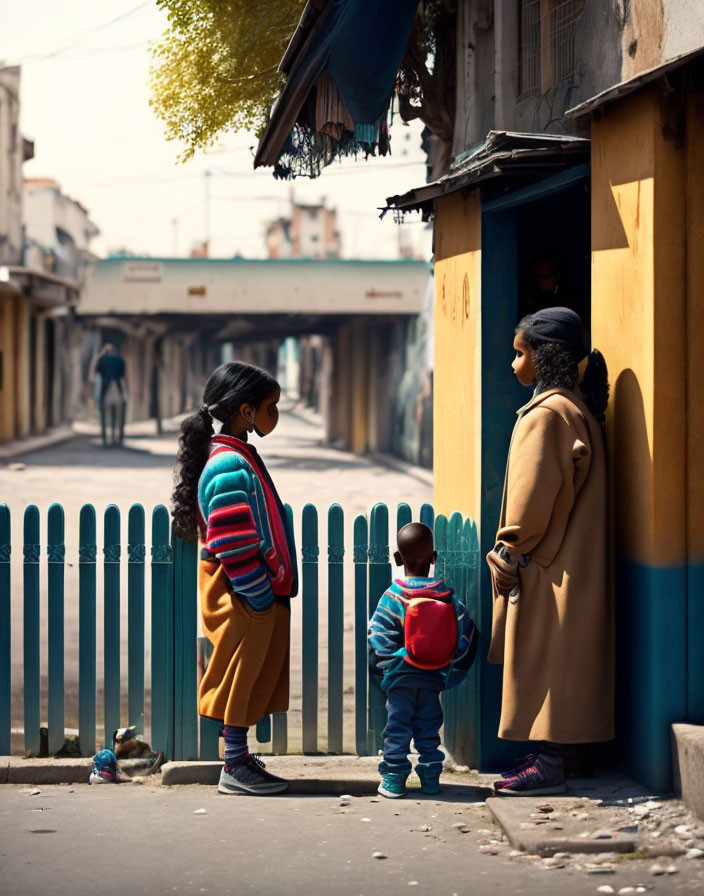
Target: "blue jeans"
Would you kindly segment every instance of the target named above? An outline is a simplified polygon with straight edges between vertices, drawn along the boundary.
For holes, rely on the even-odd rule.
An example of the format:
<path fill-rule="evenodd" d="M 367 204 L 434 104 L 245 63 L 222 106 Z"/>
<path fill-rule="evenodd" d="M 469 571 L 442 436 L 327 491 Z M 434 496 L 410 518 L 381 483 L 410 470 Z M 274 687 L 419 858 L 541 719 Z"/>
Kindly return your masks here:
<path fill-rule="evenodd" d="M 421 687 L 405 686 L 398 686 L 388 690 L 386 707 L 388 716 L 386 726 L 383 733 L 384 757 L 379 766 L 379 771 L 382 775 L 391 772 L 409 774 L 412 767 L 408 757 L 412 739 L 421 763 L 442 762 L 446 756 L 439 748 L 440 742 L 439 730 L 443 722 L 443 714 L 438 691 Z"/>

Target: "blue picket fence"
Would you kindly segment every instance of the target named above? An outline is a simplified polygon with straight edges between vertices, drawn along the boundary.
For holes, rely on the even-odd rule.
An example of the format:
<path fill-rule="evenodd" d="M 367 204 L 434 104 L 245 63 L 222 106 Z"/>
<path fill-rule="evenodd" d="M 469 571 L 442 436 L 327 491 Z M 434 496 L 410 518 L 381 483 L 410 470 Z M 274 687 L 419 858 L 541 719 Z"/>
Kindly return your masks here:
<path fill-rule="evenodd" d="M 142 505 L 132 505 L 127 516 L 126 590 L 123 585 L 122 523 L 119 508 L 112 504 L 104 511 L 102 556 L 99 560 L 95 508 L 87 503 L 80 511 L 78 541 L 78 594 L 65 595 L 66 541 L 64 509 L 54 503 L 47 512 L 46 548 L 43 558 L 39 509 L 32 504 L 24 511 L 22 557 L 22 672 L 24 747 L 27 754 L 39 754 L 41 721 L 40 598 L 46 594 L 48 632 L 47 691 L 48 752 L 60 751 L 65 739 L 65 655 L 78 655 L 78 732 L 82 755 L 92 755 L 112 733 L 126 723 L 145 731 L 145 652 L 146 566 L 150 563 L 151 673 L 149 734 L 152 746 L 174 759 L 217 758 L 219 725 L 197 715 L 198 649 L 197 546 L 174 537 L 168 512 L 162 504 L 152 509 L 150 555 L 147 559 L 146 516 Z M 410 506 L 404 503 L 397 506 L 395 528 L 390 534 L 388 506 L 378 503 L 368 516 L 356 516 L 353 527 L 353 628 L 345 633 L 345 520 L 343 508 L 334 503 L 327 512 L 326 540 L 321 537 L 317 508 L 307 503 L 301 515 L 301 722 L 300 741 L 304 754 L 319 751 L 319 636 L 327 628 L 327 752 L 343 753 L 345 638 L 353 637 L 354 687 L 354 746 L 359 755 L 376 754 L 385 722 L 384 698 L 375 678 L 368 675 L 367 623 L 392 576 L 389 537 L 413 518 Z M 446 519 L 426 504 L 420 510 L 419 519 L 434 528 L 439 559 L 437 568 L 476 614 L 478 545 L 476 525 L 457 513 Z M 9 507 L 0 504 L 0 755 L 11 752 L 11 523 Z M 445 742 L 451 750 L 474 739 L 476 683 L 471 675 L 461 687 L 445 694 Z M 257 727 L 257 739 L 279 754 L 288 752 L 290 712 L 262 719 Z M 99 574 L 102 578 L 103 620 L 103 718 L 97 719 L 97 604 Z M 78 602 L 79 644 L 64 643 L 65 600 Z M 126 591 L 127 606 L 126 718 L 121 669 L 121 604 Z M 327 566 L 326 587 L 320 592 L 321 567 Z M 321 540 L 327 547 L 327 565 L 320 558 Z M 46 565 L 46 588 L 42 590 L 42 559 Z"/>

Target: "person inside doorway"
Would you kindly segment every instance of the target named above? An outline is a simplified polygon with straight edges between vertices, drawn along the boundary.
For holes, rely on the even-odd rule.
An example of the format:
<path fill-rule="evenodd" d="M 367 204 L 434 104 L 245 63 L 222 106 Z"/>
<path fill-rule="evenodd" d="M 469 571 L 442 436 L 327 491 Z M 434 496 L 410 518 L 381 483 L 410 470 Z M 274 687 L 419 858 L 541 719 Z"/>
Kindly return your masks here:
<path fill-rule="evenodd" d="M 199 714 L 222 723 L 226 756 L 217 791 L 223 794 L 269 795 L 287 790 L 287 782 L 267 772 L 263 762 L 248 752 L 247 730 L 267 714 L 288 711 L 289 694 L 290 598 L 296 595 L 298 581 L 293 536 L 286 513 L 271 478 L 256 449 L 248 444 L 248 434 L 269 435 L 278 423 L 281 390 L 277 381 L 261 368 L 234 361 L 218 367 L 205 384 L 202 407 L 182 423 L 173 500 L 174 530 L 184 540 L 200 539 L 203 546 L 199 566 L 199 587 L 204 632 L 214 648 L 199 689 Z M 214 435 L 213 419 L 221 424 L 220 433 Z"/>
<path fill-rule="evenodd" d="M 549 308 L 523 318 L 515 330 L 513 369 L 521 385 L 535 389 L 532 399 L 519 411 L 509 451 L 502 510 L 494 549 L 487 556 L 492 578 L 494 602 L 489 662 L 504 665 L 499 738 L 534 742 L 532 753 L 493 785 L 498 795 L 544 795 L 565 792 L 564 746 L 612 740 L 614 732 L 613 639 L 612 612 L 607 581 L 607 481 L 603 426 L 609 391 L 605 360 L 596 349 L 587 355 L 585 331 L 579 316 L 568 308 Z"/>
<path fill-rule="evenodd" d="M 562 265 L 558 252 L 551 250 L 546 250 L 535 257 L 531 267 L 531 279 L 530 286 L 522 302 L 524 314 L 530 314 L 549 307 L 554 307 L 560 302 L 561 294 Z"/>
<path fill-rule="evenodd" d="M 112 344 L 108 343 L 103 348 L 95 364 L 96 386 L 96 395 L 100 417 L 103 445 L 121 445 L 123 441 L 126 412 L 127 396 L 126 366 L 123 358 Z M 108 440 L 108 425 L 110 430 L 110 440 Z"/>

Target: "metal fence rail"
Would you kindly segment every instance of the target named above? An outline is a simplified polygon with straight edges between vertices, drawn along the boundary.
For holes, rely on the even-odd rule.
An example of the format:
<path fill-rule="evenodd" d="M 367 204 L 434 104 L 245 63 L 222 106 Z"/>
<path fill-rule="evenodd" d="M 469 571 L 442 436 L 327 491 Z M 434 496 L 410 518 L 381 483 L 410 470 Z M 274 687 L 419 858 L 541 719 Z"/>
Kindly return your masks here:
<path fill-rule="evenodd" d="M 129 723 L 143 730 L 148 719 L 152 746 L 174 759 L 217 758 L 219 726 L 211 720 L 199 719 L 197 709 L 198 661 L 197 545 L 174 538 L 167 509 L 162 504 L 152 509 L 149 562 L 147 553 L 145 509 L 137 503 L 129 509 L 125 534 L 119 509 L 113 504 L 104 511 L 102 557 L 98 555 L 95 507 L 87 503 L 80 511 L 78 541 L 78 563 L 78 594 L 65 594 L 66 528 L 63 507 L 53 503 L 46 514 L 46 551 L 43 559 L 39 509 L 34 504 L 25 509 L 23 523 L 22 673 L 24 749 L 34 756 L 40 751 L 40 595 L 46 594 L 48 633 L 47 685 L 48 750 L 51 755 L 63 747 L 65 736 L 65 657 L 68 651 L 78 655 L 78 723 L 81 754 L 92 755 L 100 744 L 98 731 L 109 741 L 114 730 Z M 319 668 L 319 631 L 327 631 L 327 752 L 343 753 L 344 685 L 344 650 L 347 637 L 353 637 L 354 686 L 354 744 L 358 755 L 377 753 L 385 720 L 384 696 L 375 678 L 368 675 L 366 627 L 380 597 L 393 578 L 389 550 L 389 508 L 377 503 L 369 517 L 358 515 L 353 522 L 353 594 L 346 603 L 354 624 L 350 635 L 345 632 L 345 521 L 343 507 L 333 503 L 326 515 L 327 562 L 321 561 L 318 510 L 308 503 L 301 515 L 301 740 L 303 752 L 318 753 Z M 476 525 L 457 514 L 435 517 L 431 505 L 422 505 L 419 519 L 434 528 L 439 557 L 437 568 L 476 615 L 478 547 Z M 9 507 L 0 504 L 0 755 L 11 752 L 11 524 Z M 445 741 L 451 749 L 474 738 L 475 680 L 471 675 L 464 685 L 445 694 Z M 290 712 L 259 720 L 256 738 L 276 753 L 288 752 Z M 101 721 L 96 714 L 98 671 L 96 667 L 98 576 L 102 566 L 104 707 Z M 145 720 L 145 615 L 147 598 L 151 609 L 151 711 Z M 79 621 L 78 645 L 64 643 L 65 602 L 77 602 Z M 121 601 L 127 591 L 127 676 L 121 675 Z M 413 517 L 406 503 L 397 506 L 394 533 Z M 123 534 L 127 544 L 126 590 L 122 579 Z M 42 591 L 41 560 L 46 559 L 46 589 Z M 145 569 L 151 563 L 150 592 L 147 596 Z M 321 567 L 326 565 L 322 594 L 319 587 Z M 285 509 L 293 522 L 291 507 Z"/>

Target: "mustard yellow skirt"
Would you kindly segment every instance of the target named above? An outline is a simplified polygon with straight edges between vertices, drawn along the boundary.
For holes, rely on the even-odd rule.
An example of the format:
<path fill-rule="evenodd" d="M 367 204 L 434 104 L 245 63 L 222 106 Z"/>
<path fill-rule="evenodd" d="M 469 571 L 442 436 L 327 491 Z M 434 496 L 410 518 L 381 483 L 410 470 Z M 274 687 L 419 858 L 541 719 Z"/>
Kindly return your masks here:
<path fill-rule="evenodd" d="M 286 603 L 278 601 L 270 608 L 261 612 L 253 611 L 244 600 L 232 594 L 228 578 L 219 563 L 201 559 L 199 567 L 199 585 L 204 633 L 213 645 L 214 651 L 200 685 L 199 698 L 200 715 L 220 721 L 227 725 L 247 727 L 254 725 L 265 715 L 288 710 L 289 701 L 290 608 Z"/>

